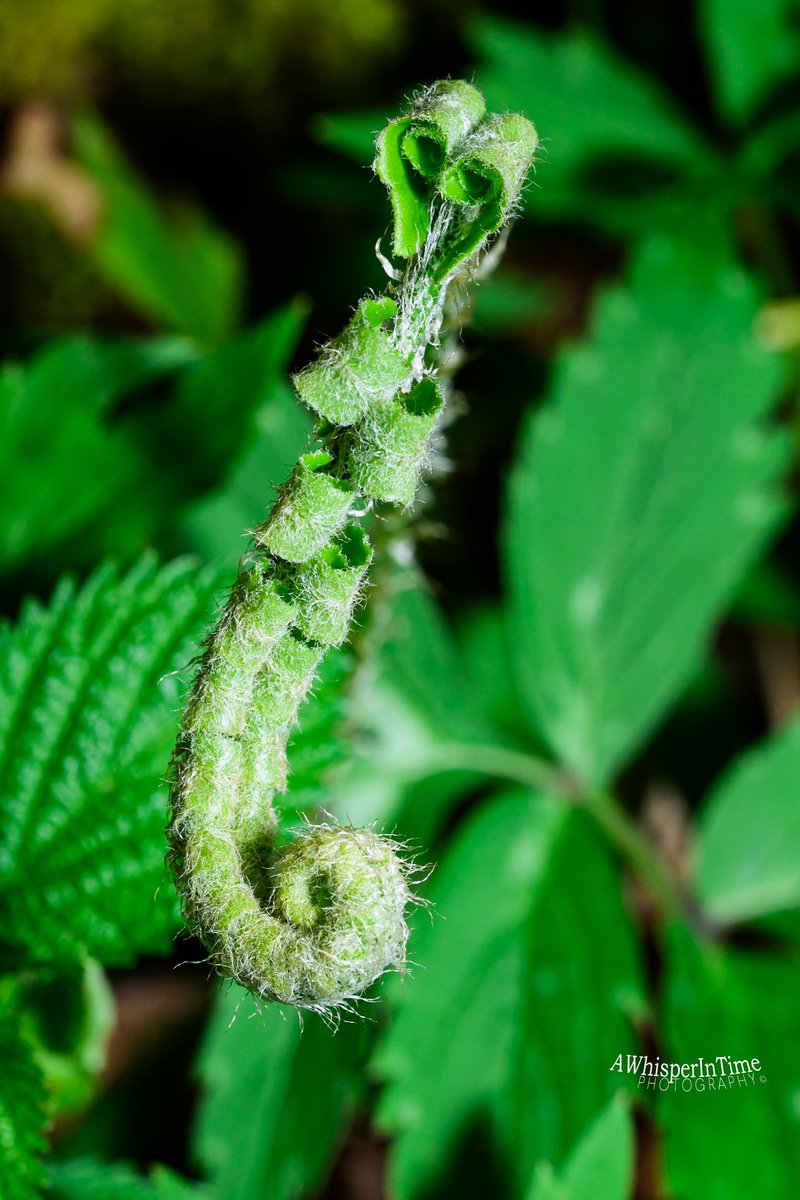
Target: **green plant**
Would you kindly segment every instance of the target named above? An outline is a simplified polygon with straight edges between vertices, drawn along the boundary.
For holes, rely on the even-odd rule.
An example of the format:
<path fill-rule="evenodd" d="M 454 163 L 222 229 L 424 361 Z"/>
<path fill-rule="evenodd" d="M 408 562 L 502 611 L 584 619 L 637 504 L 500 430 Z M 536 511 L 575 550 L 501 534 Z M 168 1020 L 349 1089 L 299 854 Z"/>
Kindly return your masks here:
<path fill-rule="evenodd" d="M 317 445 L 301 457 L 268 520 L 259 527 L 229 602 L 208 640 L 175 753 L 170 839 L 172 859 L 188 922 L 202 937 L 217 968 L 263 997 L 322 1011 L 357 997 L 385 968 L 402 966 L 405 955 L 409 868 L 390 839 L 367 830 L 321 825 L 279 850 L 272 797 L 287 786 L 287 741 L 325 652 L 345 640 L 372 554 L 368 537 L 351 517 L 377 503 L 411 506 L 445 406 L 434 359 L 444 322 L 455 320 L 465 287 L 490 239 L 498 234 L 515 209 L 537 142 L 530 122 L 513 115 L 486 117 L 481 93 L 467 83 L 444 82 L 433 85 L 378 136 L 376 170 L 389 189 L 394 215 L 393 253 L 405 262 L 384 296 L 363 298 L 349 324 L 295 380 L 298 394 L 317 417 Z"/>
<path fill-rule="evenodd" d="M 167 758 L 177 736 L 196 647 L 231 590 L 231 572 L 139 558 L 143 546 L 228 563 L 239 536 L 304 453 L 333 453 L 321 475 L 336 473 L 348 434 L 316 433 L 286 374 L 310 304 L 283 301 L 299 285 L 315 297 L 317 330 L 342 309 L 349 281 L 375 268 L 370 248 L 385 222 L 363 172 L 305 146 L 293 115 L 284 146 L 241 132 L 221 156 L 211 122 L 196 156 L 173 127 L 104 103 L 116 138 L 164 182 L 174 177 L 217 215 L 188 220 L 129 170 L 93 121 L 72 143 L 105 197 L 106 220 L 83 252 L 120 300 L 106 336 L 47 337 L 48 319 L 4 332 L 11 354 L 0 374 L 3 494 L 0 559 L 9 622 L 0 639 L 0 1195 L 15 1200 L 304 1200 L 319 1194 L 449 1200 L 489 1194 L 501 1200 L 786 1200 L 798 1176 L 800 856 L 797 656 L 796 365 L 773 349 L 796 341 L 797 85 L 791 76 L 793 0 L 700 0 L 699 41 L 686 44 L 691 10 L 585 9 L 583 31 L 453 14 L 451 48 L 471 44 L 489 107 L 531 108 L 544 141 L 538 175 L 499 272 L 472 280 L 477 319 L 456 338 L 448 300 L 440 348 L 424 355 L 454 415 L 463 403 L 449 370 L 461 361 L 471 416 L 446 428 L 452 472 L 433 443 L 437 488 L 425 488 L 411 514 L 381 501 L 362 519 L 372 544 L 369 600 L 342 648 L 325 656 L 286 749 L 292 786 L 283 797 L 278 852 L 308 823 L 385 829 L 438 865 L 407 914 L 412 964 L 371 987 L 371 1021 L 308 1018 L 188 964 L 180 914 L 163 859 Z M 645 1054 L 672 1064 L 725 1054 L 760 1059 L 762 1076 L 723 1091 L 658 1091 L 614 1067 Z M 392 189 L 400 250 L 425 232 L 431 210 L 395 151 L 409 128 L 392 124 L 376 165 Z M 277 223 L 294 248 L 289 278 L 260 254 Z M 305 564 L 275 568 L 279 600 L 295 606 Z M 199 1036 L 193 1120 L 186 1129 L 187 1068 Z M 270 551 L 247 551 L 241 603 Z M 364 163 L 380 117 L 351 128 Z M 773 295 L 787 295 L 783 331 L 767 320 Z M 436 146 L 409 144 L 410 157 L 424 168 Z M 246 242 L 241 253 L 215 222 L 220 218 Z M 717 90 L 703 87 L 702 43 Z M 347 342 L 365 334 L 361 305 Z M 368 548 L 355 532 L 341 555 Z M 242 45 L 242 25 L 216 61 Z M 314 396 L 314 366 L 298 380 Z M 666 99 L 672 83 L 687 116 Z M 406 266 L 386 235 L 383 252 Z"/>

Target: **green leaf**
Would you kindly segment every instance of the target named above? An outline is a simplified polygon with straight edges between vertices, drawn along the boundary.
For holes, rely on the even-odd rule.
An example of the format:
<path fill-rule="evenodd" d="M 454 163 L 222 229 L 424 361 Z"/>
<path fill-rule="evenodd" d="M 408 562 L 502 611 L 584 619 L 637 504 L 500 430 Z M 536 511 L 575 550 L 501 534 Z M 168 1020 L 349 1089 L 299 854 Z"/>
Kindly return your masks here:
<path fill-rule="evenodd" d="M 456 1192 L 460 1182 L 456 1164 L 475 1145 L 488 1157 L 487 1178 L 495 1178 L 500 1162 L 510 1161 L 519 1194 L 528 1187 L 535 1164 L 546 1159 L 559 1166 L 613 1088 L 608 1066 L 631 1039 L 624 1011 L 637 1007 L 640 987 L 632 934 L 612 868 L 586 818 L 555 801 L 514 794 L 490 803 L 467 823 L 434 876 L 431 897 L 435 904 L 433 920 L 422 919 L 414 936 L 414 956 L 420 968 L 402 987 L 396 1016 L 376 1062 L 387 1083 L 378 1111 L 381 1127 L 395 1137 L 391 1168 L 391 1186 L 400 1199 Z M 468 1173 L 481 1172 L 478 1154 L 469 1156 Z"/>
<path fill-rule="evenodd" d="M 105 1065 L 107 1044 L 115 1021 L 114 1001 L 110 986 L 101 968 L 91 959 L 73 967 L 55 973 L 47 968 L 36 970 L 27 969 L 17 982 L 20 1006 L 24 1009 L 25 1027 L 36 1050 L 36 1061 L 44 1077 L 48 1094 L 48 1108 L 53 1117 L 73 1114 L 86 1107 L 97 1089 L 100 1073 Z"/>
<path fill-rule="evenodd" d="M 195 1153 L 212 1180 L 218 1195 L 226 1200 L 288 1200 L 320 1187 L 352 1110 L 363 1057 L 366 1028 L 359 1024 L 344 1024 L 335 1031 L 313 1016 L 302 1027 L 296 1011 L 272 1004 L 266 1006 L 234 984 L 222 992 L 200 1056 L 200 1073 L 204 1091 L 195 1132 Z"/>
<path fill-rule="evenodd" d="M 140 533 L 154 518 L 145 485 L 150 467 L 124 421 L 110 422 L 113 401 L 153 378 L 186 363 L 192 353 L 184 342 L 170 339 L 111 344 L 79 337 L 55 340 L 25 364 L 5 363 L 0 373 L 0 472 L 4 480 L 0 505 L 0 566 L 7 570 L 61 546 L 102 515 L 106 523 L 122 506 Z M 129 500 L 136 493 L 136 511 Z"/>
<path fill-rule="evenodd" d="M 260 415 L 284 393 L 289 363 L 306 320 L 309 305 L 299 298 L 269 314 L 252 327 L 236 335 L 223 347 L 210 354 L 182 373 L 177 382 L 169 408 L 169 422 L 176 438 L 189 439 L 193 450 L 192 471 L 198 480 L 216 479 L 239 457 L 250 452 Z M 251 524 L 262 514 L 260 508 L 249 515 L 246 525 Z M 261 493 L 270 479 L 261 479 Z M 237 539 L 241 534 L 243 526 L 236 531 Z"/>
<path fill-rule="evenodd" d="M 384 109 L 366 111 L 323 114 L 316 116 L 312 123 L 312 132 L 318 142 L 350 158 L 361 165 L 371 165 L 375 155 L 375 139 L 387 122 L 387 115 Z"/>
<path fill-rule="evenodd" d="M 760 1070 L 745 1084 L 721 1089 L 719 1079 L 705 1081 L 705 1091 L 669 1089 L 659 1095 L 659 1116 L 665 1130 L 666 1171 L 671 1193 L 686 1200 L 781 1200 L 794 1193 L 800 1166 L 800 1045 L 797 1038 L 797 997 L 800 986 L 800 960 L 727 950 L 698 940 L 683 927 L 675 927 L 668 937 L 663 1060 L 689 1064 L 701 1058 L 714 1064 L 717 1055 L 729 1055 L 733 1060 L 758 1059 Z"/>
<path fill-rule="evenodd" d="M 547 1164 L 540 1166 L 529 1200 L 585 1200 L 589 1197 L 600 1197 L 604 1200 L 628 1200 L 633 1186 L 635 1139 L 629 1107 L 623 1095 L 618 1094 L 591 1124 L 571 1153 L 561 1176 L 556 1176 Z"/>
<path fill-rule="evenodd" d="M 35 1062 L 33 1048 L 23 1034 L 19 1015 L 5 1005 L 0 1012 L 0 1121 L 0 1194 L 4 1200 L 36 1200 L 44 1177 L 38 1158 L 46 1146 L 44 1137 L 46 1096 L 42 1076 Z"/>
<path fill-rule="evenodd" d="M 421 581 L 407 573 L 397 576 L 386 622 L 386 638 L 380 650 L 380 670 L 384 679 L 407 698 L 438 734 L 463 739 L 474 738 L 488 733 L 488 724 L 481 714 L 467 685 L 467 679 L 459 658 L 459 652 L 441 609 Z"/>
<path fill-rule="evenodd" d="M 535 216 L 564 218 L 570 215 L 617 224 L 638 221 L 644 191 L 666 191 L 688 174 L 709 170 L 710 152 L 659 87 L 585 29 L 553 34 L 495 15 L 478 17 L 472 24 L 470 41 L 478 58 L 477 78 L 491 111 L 520 111 L 534 121 L 541 139 L 540 164 L 541 187 L 529 190 L 530 213 Z M 608 181 L 599 188 L 602 171 Z"/>
<path fill-rule="evenodd" d="M 352 753 L 343 727 L 349 712 L 348 684 L 355 666 L 355 659 L 348 646 L 330 651 L 322 662 L 312 694 L 301 704 L 298 727 L 291 736 L 288 748 L 289 774 L 289 791 L 280 801 L 281 807 L 297 810 L 315 807 L 330 808 L 331 788 L 335 786 L 334 768 L 345 765 Z"/>
<path fill-rule="evenodd" d="M 243 547 L 244 531 L 252 529 L 270 508 L 280 486 L 307 445 L 313 422 L 286 380 L 287 369 L 308 311 L 303 300 L 295 300 L 264 319 L 257 327 L 242 334 L 186 376 L 177 390 L 171 421 L 172 429 L 197 428 L 198 453 L 191 469 L 196 476 L 215 477 L 223 466 L 228 468 L 224 481 L 211 493 L 187 506 L 181 517 L 182 529 L 193 547 L 206 558 L 228 561 Z"/>
<path fill-rule="evenodd" d="M 78 592 L 70 581 L 61 582 L 48 608 L 29 600 L 16 627 L 5 627 L 0 634 L 0 922 L 3 939 L 24 947 L 31 958 L 71 962 L 89 955 L 107 963 L 124 963 L 143 951 L 164 951 L 176 926 L 176 903 L 163 866 L 166 801 L 163 780 L 176 732 L 183 685 L 176 672 L 189 665 L 218 591 L 218 578 L 182 560 L 160 568 L 147 557 L 123 577 L 110 567 L 100 568 Z"/>
<path fill-rule="evenodd" d="M 760 0 L 755 4 L 748 0 L 702 0 L 699 7 L 699 29 L 704 41 L 719 106 L 724 115 L 736 123 L 742 122 L 773 88 L 796 75 L 800 45 L 800 30 L 797 26 L 797 0 Z"/>
<path fill-rule="evenodd" d="M 212 1191 L 204 1186 L 191 1183 L 162 1167 L 156 1167 L 151 1178 L 147 1179 L 126 1163 L 106 1163 L 94 1157 L 82 1157 L 60 1161 L 52 1161 L 48 1164 L 49 1200 L 211 1200 Z"/>
<path fill-rule="evenodd" d="M 714 918 L 727 922 L 744 921 L 800 907 L 800 744 L 800 722 L 796 722 L 738 761 L 705 803 L 700 826 L 698 852 L 698 889 L 702 903 Z"/>
<path fill-rule="evenodd" d="M 125 161 L 109 132 L 96 117 L 77 120 L 73 132 L 78 156 L 99 185 L 106 209 L 99 236 L 92 249 L 98 268 L 132 305 L 154 321 L 193 336 L 203 344 L 218 344 L 232 332 L 238 318 L 243 284 L 243 260 L 238 246 L 199 209 L 186 207 L 168 219 L 155 199 Z"/>
<path fill-rule="evenodd" d="M 656 239 L 639 254 L 630 287 L 605 293 L 597 306 L 589 340 L 563 354 L 544 411 L 529 421 L 510 482 L 505 551 L 517 672 L 530 717 L 561 761 L 595 784 L 609 779 L 640 745 L 687 685 L 730 595 L 771 534 L 783 510 L 778 481 L 787 457 L 787 441 L 763 423 L 781 381 L 781 362 L 755 344 L 751 329 L 757 303 L 747 278 L 734 267 L 712 271 L 665 239 Z"/>

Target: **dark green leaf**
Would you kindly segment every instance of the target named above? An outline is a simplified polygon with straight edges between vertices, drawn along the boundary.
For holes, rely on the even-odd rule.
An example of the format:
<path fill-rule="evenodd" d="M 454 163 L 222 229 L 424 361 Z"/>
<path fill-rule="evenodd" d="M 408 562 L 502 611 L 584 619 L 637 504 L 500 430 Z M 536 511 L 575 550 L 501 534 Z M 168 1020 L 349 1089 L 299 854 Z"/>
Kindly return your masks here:
<path fill-rule="evenodd" d="M 145 530 L 154 518 L 143 482 L 148 476 L 148 464 L 124 422 L 110 421 L 111 404 L 120 396 L 164 372 L 185 364 L 192 354 L 186 344 L 170 338 L 150 342 L 106 343 L 77 337 L 53 341 L 25 365 L 6 363 L 0 373 L 0 472 L 4 481 L 0 503 L 0 565 L 7 569 L 53 550 L 97 519 L 124 505 L 134 528 Z M 137 493 L 135 509 L 130 503 L 131 493 Z"/>
<path fill-rule="evenodd" d="M 710 153 L 659 87 L 586 30 L 555 34 L 504 18 L 486 15 L 473 22 L 471 40 L 479 60 L 477 77 L 491 111 L 521 111 L 535 123 L 541 140 L 540 161 L 541 186 L 529 190 L 530 213 L 535 216 L 599 218 L 619 224 L 624 216 L 635 221 L 643 200 L 639 194 L 631 196 L 631 187 L 619 188 L 619 195 L 609 193 L 607 211 L 599 212 L 589 173 L 605 168 L 611 178 L 626 163 L 636 163 L 635 179 L 640 192 L 648 163 L 655 169 L 654 191 L 669 187 L 682 175 L 705 169 Z"/>
<path fill-rule="evenodd" d="M 738 582 L 763 546 L 783 511 L 778 482 L 786 460 L 787 442 L 763 423 L 781 382 L 781 363 L 755 343 L 751 331 L 756 302 L 749 281 L 733 266 L 708 273 L 678 245 L 661 238 L 648 245 L 635 263 L 633 286 L 605 293 L 596 309 L 590 340 L 563 355 L 545 411 L 530 420 L 511 481 L 506 548 L 516 669 L 530 715 L 559 758 L 591 782 L 605 781 L 625 762 L 679 695 L 696 669 L 709 634 Z"/>
<path fill-rule="evenodd" d="M 288 1200 L 319 1188 L 352 1110 L 364 1050 L 365 1026 L 344 1023 L 335 1031 L 312 1015 L 302 1028 L 297 1012 L 274 1004 L 264 1005 L 234 984 L 221 995 L 199 1062 L 204 1093 L 195 1134 L 195 1152 L 212 1180 L 218 1195 L 228 1200 Z"/>
<path fill-rule="evenodd" d="M 378 1112 L 382 1127 L 396 1136 L 391 1169 L 392 1186 L 400 1198 L 433 1195 L 446 1179 L 447 1162 L 473 1144 L 487 1146 L 492 1162 L 508 1155 L 519 1192 L 528 1186 L 536 1163 L 546 1159 L 559 1166 L 613 1088 L 608 1066 L 631 1039 L 625 1013 L 639 1006 L 639 982 L 631 930 L 609 861 L 585 819 L 555 801 L 516 795 L 493 802 L 470 820 L 434 877 L 431 894 L 436 906 L 431 924 L 422 919 L 413 944 L 418 970 L 402 987 L 396 1018 L 378 1056 L 378 1067 L 388 1081 Z M 469 1171 L 481 1169 L 471 1159 Z"/>
<path fill-rule="evenodd" d="M 0 1011 L 0 1125 L 0 1194 L 4 1200 L 36 1200 L 44 1176 L 38 1159 L 45 1147 L 44 1137 L 46 1096 L 42 1076 L 35 1062 L 33 1047 L 24 1036 L 19 1015 L 6 1005 Z"/>
<path fill-rule="evenodd" d="M 686 1200 L 783 1200 L 794 1193 L 800 1166 L 800 1045 L 797 1038 L 797 997 L 800 986 L 800 960 L 727 950 L 698 940 L 683 928 L 673 928 L 668 943 L 663 1060 L 681 1063 L 714 1062 L 717 1078 L 704 1080 L 704 1091 L 671 1089 L 659 1094 L 659 1115 L 665 1129 L 666 1172 L 672 1194 Z M 738 1061 L 759 1059 L 759 1069 L 744 1082 L 722 1087 L 719 1054 Z"/>
<path fill-rule="evenodd" d="M 107 963 L 127 962 L 138 952 L 165 950 L 176 925 L 175 900 L 163 866 L 166 801 L 163 780 L 175 736 L 183 687 L 177 671 L 188 668 L 218 593 L 218 578 L 181 560 L 160 569 L 146 558 L 125 576 L 103 567 L 78 592 L 70 582 L 61 583 L 47 609 L 34 600 L 24 607 L 19 623 L 2 631 L 0 690 L 0 904 L 3 939 L 25 946 L 31 958 L 73 961 L 88 954 Z"/>

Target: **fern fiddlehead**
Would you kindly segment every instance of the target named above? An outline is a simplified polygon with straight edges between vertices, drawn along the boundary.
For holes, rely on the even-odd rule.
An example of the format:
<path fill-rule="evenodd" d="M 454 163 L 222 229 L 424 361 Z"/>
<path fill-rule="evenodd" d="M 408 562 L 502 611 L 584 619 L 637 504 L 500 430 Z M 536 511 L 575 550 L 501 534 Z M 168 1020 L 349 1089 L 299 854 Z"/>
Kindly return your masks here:
<path fill-rule="evenodd" d="M 315 361 L 294 379 L 299 398 L 316 414 L 318 446 L 302 456 L 266 522 L 258 527 L 231 597 L 210 636 L 183 719 L 171 776 L 170 854 L 187 921 L 205 943 L 217 968 L 264 997 L 322 1012 L 360 994 L 383 970 L 403 963 L 407 933 L 404 911 L 411 898 L 407 866 L 392 840 L 367 830 L 326 826 L 314 828 L 287 846 L 275 848 L 277 821 L 272 800 L 287 784 L 286 744 L 325 651 L 344 642 L 373 550 L 354 516 L 374 502 L 408 506 L 413 501 L 445 403 L 434 356 L 447 306 L 469 278 L 482 252 L 512 216 L 537 145 L 530 122 L 516 115 L 486 116 L 483 97 L 471 84 L 447 80 L 429 88 L 378 136 L 375 170 L 388 188 L 394 216 L 393 255 L 404 264 L 384 295 L 363 298 L 343 333 L 323 346 Z"/>

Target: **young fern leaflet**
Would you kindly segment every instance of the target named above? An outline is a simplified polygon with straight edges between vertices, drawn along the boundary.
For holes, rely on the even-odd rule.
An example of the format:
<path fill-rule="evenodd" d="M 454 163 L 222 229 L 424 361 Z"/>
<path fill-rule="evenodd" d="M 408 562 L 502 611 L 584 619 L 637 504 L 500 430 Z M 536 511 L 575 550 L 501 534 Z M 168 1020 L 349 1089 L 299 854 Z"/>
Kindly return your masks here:
<path fill-rule="evenodd" d="M 318 446 L 302 456 L 266 522 L 259 526 L 231 597 L 210 636 L 183 720 L 172 768 L 170 854 L 187 921 L 202 939 L 218 969 L 261 996 L 321 1012 L 358 996 L 385 969 L 403 965 L 407 935 L 408 867 L 391 839 L 363 829 L 316 827 L 286 847 L 275 849 L 277 822 L 272 799 L 287 786 L 286 744 L 326 650 L 344 642 L 373 551 L 356 518 L 373 504 L 412 505 L 445 404 L 435 353 L 446 314 L 456 312 L 483 253 L 512 216 L 533 158 L 537 135 L 525 117 L 486 114 L 482 95 L 469 83 L 445 80 L 428 88 L 377 139 L 376 171 L 388 188 L 394 216 L 393 254 L 402 264 L 384 295 L 364 297 L 346 328 L 295 378 L 296 392 L 317 417 Z"/>

